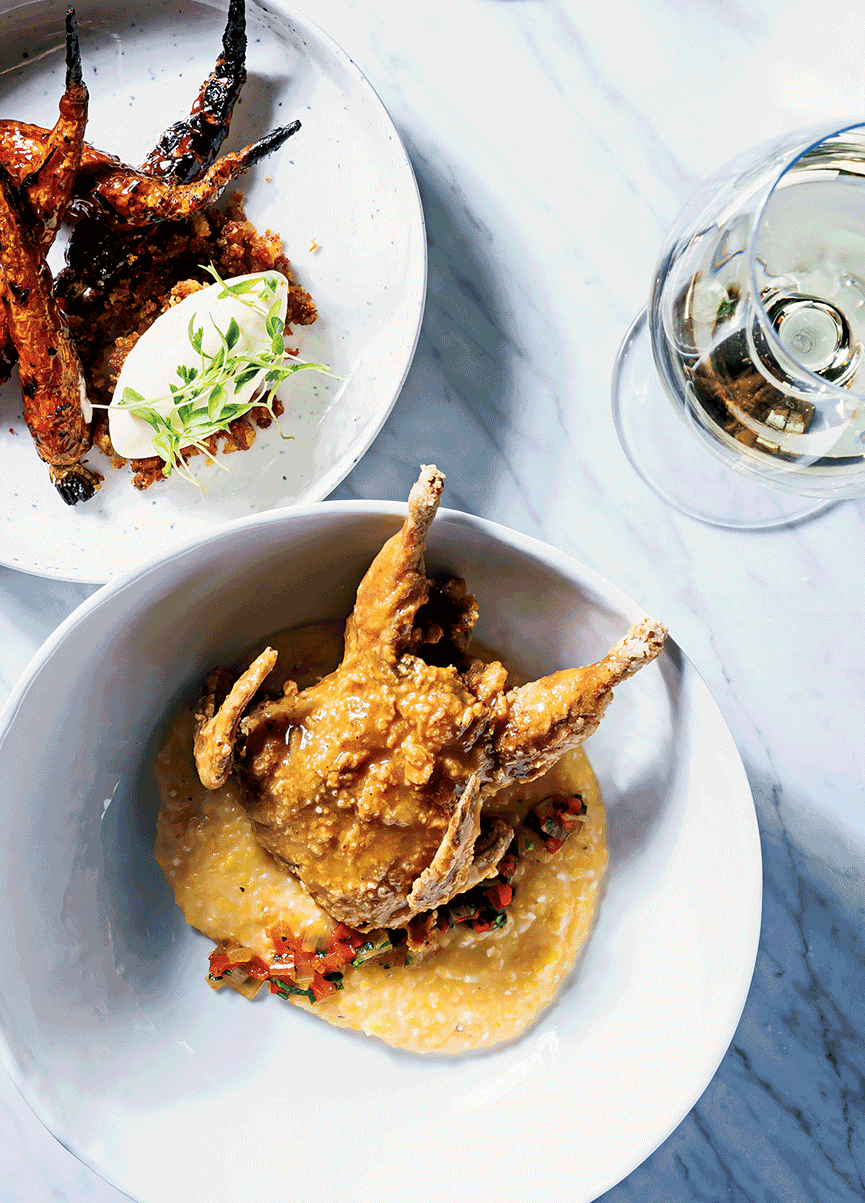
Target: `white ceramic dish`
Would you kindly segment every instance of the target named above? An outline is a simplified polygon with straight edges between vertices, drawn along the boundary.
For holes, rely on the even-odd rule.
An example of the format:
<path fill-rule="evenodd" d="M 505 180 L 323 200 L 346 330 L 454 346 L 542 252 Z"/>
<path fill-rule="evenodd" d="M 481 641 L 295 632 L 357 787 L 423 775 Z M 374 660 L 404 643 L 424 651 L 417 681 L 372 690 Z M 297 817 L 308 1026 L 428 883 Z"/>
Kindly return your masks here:
<path fill-rule="evenodd" d="M 332 503 L 250 517 L 103 587 L 78 609 L 39 650 L 0 717 L 0 934 L 5 965 L 0 984 L 1 1058 L 38 1116 L 84 1162 L 142 1203 L 193 1203 L 242 1198 L 261 1203 L 280 1195 L 366 1203 L 409 1196 L 420 1203 L 488 1198 L 587 1203 L 628 1173 L 669 1134 L 705 1089 L 733 1036 L 753 971 L 760 919 L 761 857 L 752 798 L 737 750 L 706 687 L 677 646 L 621 688 L 588 750 L 607 802 L 611 859 L 595 930 L 562 996 L 521 1040 L 488 1052 L 451 1059 L 400 1054 L 369 1038 L 338 1030 L 269 996 L 254 1003 L 210 991 L 203 979 L 209 942 L 185 926 L 151 854 L 157 800 L 150 765 L 166 723 L 178 705 L 194 700 L 203 671 L 276 628 L 348 611 L 357 581 L 382 543 L 398 526 L 405 507 L 375 503 Z M 595 573 L 547 546 L 474 517 L 443 510 L 433 524 L 427 565 L 462 573 L 481 602 L 480 638 L 538 673 L 595 659 L 641 614 L 637 606 Z"/>
<path fill-rule="evenodd" d="M 94 450 L 85 461 L 106 474 L 105 485 L 91 501 L 67 508 L 53 488 L 23 423 L 17 371 L 0 392 L 0 562 L 32 573 L 85 582 L 104 582 L 179 542 L 208 534 L 232 518 L 323 498 L 339 483 L 370 445 L 395 402 L 413 356 L 422 318 L 426 280 L 426 246 L 422 212 L 411 166 L 389 116 L 359 70 L 340 48 L 304 16 L 280 0 L 247 0 L 248 76 L 224 151 L 240 146 L 299 116 L 303 129 L 239 181 L 252 222 L 280 233 L 297 278 L 318 304 L 318 322 L 295 332 L 301 358 L 330 365 L 334 378 L 301 372 L 287 384 L 284 430 L 294 441 L 282 441 L 274 428 L 260 434 L 251 451 L 223 458 L 230 474 L 190 461 L 206 493 L 177 477 L 141 493 L 131 487 L 129 469 L 116 471 Z M 132 163 L 140 163 L 165 127 L 185 115 L 220 51 L 226 4 L 82 0 L 76 4 L 85 76 L 91 95 L 88 140 Z M 50 0 L 13 4 L 0 4 L 0 115 L 52 126 L 63 85 L 63 6 Z M 49 258 L 55 270 L 63 265 L 60 240 Z"/>

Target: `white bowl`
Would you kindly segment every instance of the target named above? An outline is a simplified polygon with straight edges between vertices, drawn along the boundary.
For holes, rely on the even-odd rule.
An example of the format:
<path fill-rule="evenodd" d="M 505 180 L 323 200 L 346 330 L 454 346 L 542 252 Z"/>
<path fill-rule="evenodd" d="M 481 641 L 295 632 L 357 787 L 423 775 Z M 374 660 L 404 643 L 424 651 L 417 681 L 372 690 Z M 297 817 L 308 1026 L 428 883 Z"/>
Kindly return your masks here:
<path fill-rule="evenodd" d="M 369 83 L 344 51 L 304 15 L 280 0 L 247 0 L 248 76 L 223 151 L 237 148 L 298 117 L 303 127 L 285 145 L 229 187 L 244 192 L 247 216 L 258 229 L 279 231 L 296 277 L 319 306 L 316 324 L 295 329 L 291 342 L 304 360 L 328 364 L 334 375 L 300 372 L 283 387 L 285 441 L 272 426 L 245 453 L 219 457 L 228 472 L 206 465 L 202 456 L 189 463 L 203 490 L 176 475 L 140 493 L 131 486 L 129 467 L 114 471 L 102 454 L 91 450 L 85 461 L 105 474 L 105 484 L 92 500 L 68 508 L 53 488 L 20 416 L 21 402 L 17 372 L 0 390 L 0 409 L 11 418 L 0 423 L 0 563 L 55 578 L 102 583 L 149 559 L 153 553 L 215 531 L 228 519 L 325 498 L 366 452 L 393 407 L 411 363 L 421 325 L 426 291 L 426 244 L 423 216 L 413 171 L 396 129 Z M 91 93 L 87 140 L 131 163 L 141 163 L 164 128 L 185 115 L 220 52 L 226 5 L 166 0 L 77 0 L 84 78 Z M 52 0 L 0 1 L 0 116 L 52 126 L 63 87 L 63 6 Z M 54 270 L 62 266 L 61 236 L 49 259 Z"/>
<path fill-rule="evenodd" d="M 34 658 L 0 718 L 0 907 L 4 971 L 0 979 L 1 1057 L 37 1116 L 81 1159 L 134 1198 L 162 1203 L 290 1197 L 374 1201 L 410 1194 L 417 1201 L 498 1197 L 587 1202 L 629 1172 L 675 1127 L 707 1085 L 734 1032 L 754 966 L 760 915 L 760 850 L 752 800 L 736 748 L 704 684 L 676 646 L 621 688 L 588 751 L 608 806 L 610 866 L 593 934 L 564 992 L 523 1039 L 484 1053 L 451 1059 L 397 1053 L 376 1040 L 337 1029 L 269 996 L 263 1005 L 212 993 L 203 980 L 209 941 L 186 927 L 151 854 L 157 800 L 150 764 L 175 708 L 194 698 L 203 672 L 277 628 L 347 612 L 358 580 L 382 543 L 399 526 L 404 506 L 375 503 L 331 503 L 250 517 L 106 585 L 70 616 Z M 642 614 L 637 606 L 591 570 L 536 541 L 471 516 L 442 510 L 432 527 L 428 565 L 462 574 L 480 601 L 479 637 L 538 673 L 596 659 Z"/>

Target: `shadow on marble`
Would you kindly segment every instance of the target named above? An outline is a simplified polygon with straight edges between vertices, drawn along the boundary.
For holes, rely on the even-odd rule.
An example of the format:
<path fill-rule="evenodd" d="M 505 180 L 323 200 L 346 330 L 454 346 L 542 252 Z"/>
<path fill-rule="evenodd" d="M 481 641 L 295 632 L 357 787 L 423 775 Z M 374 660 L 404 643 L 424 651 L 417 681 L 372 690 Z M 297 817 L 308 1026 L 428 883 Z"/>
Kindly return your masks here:
<path fill-rule="evenodd" d="M 780 818 L 778 787 L 763 774 L 748 768 L 760 820 L 764 869 L 763 924 L 754 977 L 736 1035 L 713 1080 L 689 1115 L 660 1148 L 624 1181 L 603 1195 L 598 1203 L 810 1203 L 852 1203 L 865 1197 L 865 974 L 865 934 L 849 898 L 826 883 L 823 871 L 789 841 Z"/>
<path fill-rule="evenodd" d="M 44 639 L 82 602 L 96 590 L 99 586 L 51 579 L 26 573 L 0 565 L 0 596 L 4 613 L 10 618 L 14 614 L 23 627 L 42 629 Z"/>
<path fill-rule="evenodd" d="M 405 130 L 401 130 L 417 180 L 425 217 L 428 247 L 428 277 L 426 309 L 414 361 L 395 406 L 373 447 L 332 495 L 332 499 L 375 498 L 405 499 L 422 462 L 436 462 L 448 476 L 445 505 L 477 514 L 487 510 L 490 492 L 501 473 L 501 466 L 488 450 L 497 443 L 513 394 L 507 324 L 490 249 L 493 237 L 454 177 L 447 177 Z M 412 460 L 405 462 L 404 447 L 413 448 Z"/>

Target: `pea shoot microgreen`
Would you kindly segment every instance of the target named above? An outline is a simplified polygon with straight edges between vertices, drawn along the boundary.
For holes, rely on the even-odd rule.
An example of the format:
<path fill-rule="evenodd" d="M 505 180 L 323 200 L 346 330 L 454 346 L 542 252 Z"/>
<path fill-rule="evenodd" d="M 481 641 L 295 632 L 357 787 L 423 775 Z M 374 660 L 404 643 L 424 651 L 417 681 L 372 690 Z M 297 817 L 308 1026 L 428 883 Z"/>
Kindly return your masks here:
<path fill-rule="evenodd" d="M 212 264 L 203 267 L 222 288 L 216 299 L 234 298 L 264 318 L 268 342 L 255 351 L 241 347 L 241 329 L 233 316 L 224 331 L 211 319 L 220 341 L 212 354 L 203 348 L 204 326 L 195 327 L 194 315 L 187 326 L 187 338 L 199 362 L 193 366 L 181 364 L 175 369 L 179 384 L 169 383 L 169 394 L 148 399 L 128 386 L 111 407 L 123 409 L 144 421 L 153 429 L 152 443 L 155 453 L 164 461 L 163 474 L 168 477 L 174 471 L 197 484 L 180 452 L 192 446 L 213 459 L 205 441 L 259 405 L 268 411 L 276 423 L 281 438 L 291 438 L 282 432 L 274 407 L 277 390 L 286 379 L 302 370 L 330 371 L 325 365 L 309 362 L 287 361 L 277 275 L 271 273 L 233 283 L 225 282 Z M 259 376 L 266 390 L 246 400 L 236 400 L 236 394 Z"/>

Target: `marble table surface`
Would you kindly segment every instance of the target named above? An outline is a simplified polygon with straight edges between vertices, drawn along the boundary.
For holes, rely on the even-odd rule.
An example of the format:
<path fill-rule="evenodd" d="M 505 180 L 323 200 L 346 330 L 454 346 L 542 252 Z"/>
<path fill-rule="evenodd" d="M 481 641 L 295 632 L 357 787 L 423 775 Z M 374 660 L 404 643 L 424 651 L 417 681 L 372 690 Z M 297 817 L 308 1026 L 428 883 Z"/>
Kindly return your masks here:
<path fill-rule="evenodd" d="M 539 537 L 586 562 L 666 621 L 714 694 L 741 752 L 757 804 L 764 860 L 763 929 L 753 984 L 733 1043 L 702 1098 L 667 1141 L 607 1195 L 606 1203 L 841 1202 L 865 1197 L 865 789 L 865 502 L 847 501 L 802 524 L 760 533 L 737 533 L 700 524 L 665 507 L 639 480 L 618 446 L 609 405 L 610 376 L 619 341 L 646 297 L 660 243 L 685 198 L 701 178 L 735 152 L 778 132 L 865 110 L 865 9 L 836 0 L 626 0 L 610 5 L 578 0 L 318 0 L 310 15 L 346 49 L 376 87 L 403 137 L 416 172 L 429 230 L 429 296 L 420 344 L 402 394 L 378 439 L 333 497 L 404 499 L 420 462 L 436 462 L 448 472 L 448 503 Z M 0 1199 L 5 1203 L 118 1203 L 122 1195 L 77 1162 L 42 1128 L 0 1070 Z M 48 634 L 94 589 L 0 570 L 0 701 Z"/>

